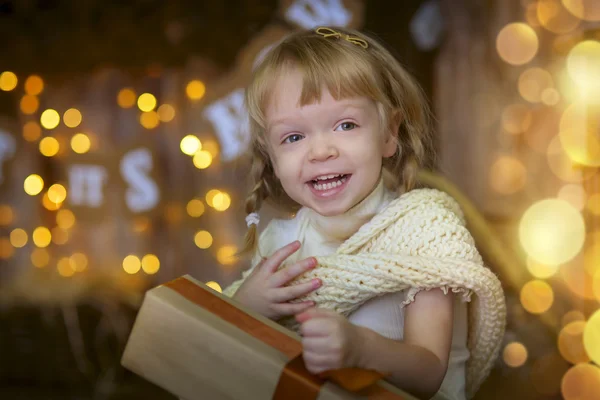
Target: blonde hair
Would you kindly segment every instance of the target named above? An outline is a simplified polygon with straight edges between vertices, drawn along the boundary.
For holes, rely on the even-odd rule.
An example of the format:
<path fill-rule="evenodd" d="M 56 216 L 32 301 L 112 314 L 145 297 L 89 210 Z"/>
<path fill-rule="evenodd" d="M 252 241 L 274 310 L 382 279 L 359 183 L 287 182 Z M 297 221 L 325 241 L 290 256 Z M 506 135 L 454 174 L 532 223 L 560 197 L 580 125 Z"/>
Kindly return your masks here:
<path fill-rule="evenodd" d="M 300 106 L 320 101 L 322 90 L 325 86 L 334 98 L 365 97 L 372 99 L 377 105 L 378 112 L 383 128 L 400 124 L 395 136 L 398 146 L 396 153 L 391 157 L 383 160 L 384 177 L 388 188 L 403 193 L 416 187 L 418 169 L 432 166 L 434 154 L 430 126 L 430 111 L 419 85 L 384 46 L 373 38 L 355 30 L 332 27 L 324 27 L 341 34 L 327 37 L 314 31 L 302 31 L 291 34 L 271 49 L 254 72 L 252 80 L 244 95 L 249 115 L 251 143 L 251 188 L 245 202 L 245 210 L 247 214 L 258 212 L 265 201 L 280 209 L 294 211 L 301 207 L 286 194 L 274 173 L 265 136 L 266 124 L 264 111 L 273 88 L 282 72 L 291 67 L 298 68 L 303 75 L 303 87 L 299 102 Z M 248 229 L 242 254 L 254 253 L 257 246 L 257 225 L 251 224 Z M 365 48 L 350 38 L 362 40 L 368 44 Z"/>

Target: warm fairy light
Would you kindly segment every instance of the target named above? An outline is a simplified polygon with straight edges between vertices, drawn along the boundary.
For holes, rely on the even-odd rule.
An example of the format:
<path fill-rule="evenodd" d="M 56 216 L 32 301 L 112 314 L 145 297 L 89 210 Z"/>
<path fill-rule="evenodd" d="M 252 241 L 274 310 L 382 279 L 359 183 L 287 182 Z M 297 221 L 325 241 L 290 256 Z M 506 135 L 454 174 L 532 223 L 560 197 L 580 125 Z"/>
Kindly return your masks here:
<path fill-rule="evenodd" d="M 229 265 L 234 264 L 237 260 L 236 255 L 238 251 L 237 247 L 233 245 L 227 245 L 219 248 L 217 252 L 217 259 L 220 264 L 225 265 Z"/>
<path fill-rule="evenodd" d="M 64 277 L 68 277 L 72 276 L 76 272 L 69 257 L 62 257 L 57 263 L 57 269 L 60 275 Z"/>
<path fill-rule="evenodd" d="M 48 190 L 48 199 L 54 203 L 62 203 L 66 199 L 67 193 L 66 189 L 63 185 L 59 184 L 53 184 Z"/>
<path fill-rule="evenodd" d="M 70 260 L 71 265 L 74 269 L 75 271 L 80 272 L 84 271 L 87 268 L 88 264 L 88 259 L 86 255 L 82 253 L 75 253 L 71 255 Z"/>
<path fill-rule="evenodd" d="M 76 133 L 71 139 L 71 147 L 75 153 L 82 154 L 86 153 L 90 150 L 91 142 L 89 138 L 86 134 L 82 133 Z"/>
<path fill-rule="evenodd" d="M 42 178 L 36 174 L 31 174 L 25 179 L 24 184 L 24 188 L 25 192 L 29 195 L 34 196 L 38 194 L 43 190 L 44 186 L 44 182 Z"/>
<path fill-rule="evenodd" d="M 526 347 L 522 343 L 516 342 L 511 342 L 504 347 L 503 354 L 503 359 L 506 365 L 515 368 L 519 367 L 525 364 L 528 357 L 528 353 Z"/>
<path fill-rule="evenodd" d="M 205 150 L 201 150 L 195 153 L 193 157 L 193 163 L 195 167 L 199 169 L 203 169 L 207 168 L 211 165 L 212 161 L 212 158 L 211 154 L 207 151 Z"/>
<path fill-rule="evenodd" d="M 25 246 L 26 245 L 28 240 L 28 236 L 26 232 L 22 229 L 21 228 L 17 228 L 17 229 L 12 230 L 10 234 L 10 242 L 13 246 L 17 248 L 21 248 Z"/>
<path fill-rule="evenodd" d="M 219 153 L 219 147 L 216 141 L 211 139 L 207 140 L 202 143 L 202 149 L 209 152 L 211 155 L 213 159 L 215 159 Z"/>
<path fill-rule="evenodd" d="M 574 162 L 585 165 L 595 167 L 600 166 L 600 106 L 595 106 L 582 103 L 570 105 L 564 112 L 560 122 L 559 138 L 563 149 Z"/>
<path fill-rule="evenodd" d="M 198 199 L 192 199 L 187 203 L 186 210 L 189 216 L 194 217 L 200 217 L 205 211 L 205 207 L 202 201 Z"/>
<path fill-rule="evenodd" d="M 35 245 L 40 248 L 45 248 L 50 244 L 51 240 L 51 233 L 49 229 L 45 227 L 41 226 L 34 230 L 32 235 L 32 239 Z"/>
<path fill-rule="evenodd" d="M 554 88 L 548 88 L 544 89 L 541 95 L 541 99 L 542 103 L 549 106 L 553 106 L 558 104 L 561 98 L 561 97 L 558 91 Z"/>
<path fill-rule="evenodd" d="M 565 374 L 561 382 L 561 392 L 563 400 L 594 400 L 599 398 L 600 388 L 600 369 L 598 366 L 590 364 L 577 364 L 569 369 Z"/>
<path fill-rule="evenodd" d="M 62 203 L 58 203 L 51 201 L 48 195 L 48 191 L 43 195 L 42 200 L 42 204 L 47 210 L 51 211 L 55 211 L 59 209 L 62 205 Z"/>
<path fill-rule="evenodd" d="M 198 80 L 192 80 L 187 84 L 186 89 L 186 93 L 188 97 L 192 100 L 200 100 L 204 95 L 206 90 L 205 86 L 203 82 Z"/>
<path fill-rule="evenodd" d="M 117 102 L 120 107 L 125 108 L 130 108 L 134 106 L 136 101 L 136 94 L 132 89 L 128 88 L 125 88 L 120 90 L 117 96 Z"/>
<path fill-rule="evenodd" d="M 527 258 L 527 268 L 531 275 L 539 279 L 546 279 L 554 275 L 558 272 L 559 266 L 557 265 L 548 265 L 540 263 L 531 258 Z"/>
<path fill-rule="evenodd" d="M 160 268 L 160 262 L 157 256 L 153 254 L 147 254 L 142 258 L 141 263 L 142 268 L 145 273 L 150 275 L 154 274 L 158 272 Z"/>
<path fill-rule="evenodd" d="M 562 5 L 560 0 L 537 0 L 537 16 L 540 23 L 547 30 L 556 34 L 565 34 L 570 32 L 577 28 L 581 20 L 572 14 Z"/>
<path fill-rule="evenodd" d="M 230 196 L 226 193 L 225 192 L 221 192 L 217 194 L 213 198 L 212 202 L 212 206 L 215 210 L 219 211 L 223 211 L 227 210 L 230 206 L 231 204 L 231 200 Z"/>
<path fill-rule="evenodd" d="M 66 111 L 63 116 L 63 120 L 66 126 L 72 128 L 79 126 L 82 121 L 82 115 L 80 111 L 74 108 L 71 108 Z"/>
<path fill-rule="evenodd" d="M 542 99 L 542 94 L 545 90 L 553 87 L 553 78 L 549 72 L 539 67 L 534 67 L 528 69 L 521 73 L 518 82 L 518 89 L 521 96 L 526 100 L 532 103 L 539 103 Z"/>
<path fill-rule="evenodd" d="M 560 276 L 568 289 L 579 298 L 590 300 L 595 300 L 594 287 L 594 276 L 587 271 L 581 261 L 581 255 L 580 255 L 570 262 L 561 266 L 560 269 Z"/>
<path fill-rule="evenodd" d="M 212 245 L 213 241 L 212 235 L 207 231 L 203 230 L 202 230 L 198 232 L 197 232 L 194 238 L 194 243 L 195 241 L 196 246 L 202 249 L 207 249 Z"/>
<path fill-rule="evenodd" d="M 546 153 L 548 164 L 551 170 L 557 177 L 566 182 L 579 183 L 592 177 L 596 173 L 596 169 L 579 164 L 575 162 L 566 154 L 561 145 L 559 137 L 555 136 L 550 142 L 547 148 Z"/>
<path fill-rule="evenodd" d="M 536 54 L 538 50 L 538 39 L 536 33 L 531 27 L 524 23 L 512 23 L 505 26 L 499 33 L 496 40 L 496 45 L 498 53 L 503 60 L 512 65 L 521 65 L 530 61 Z"/>
<path fill-rule="evenodd" d="M 143 112 L 140 116 L 140 123 L 144 128 L 149 129 L 153 129 L 157 127 L 158 126 L 160 122 L 159 117 L 156 111 L 151 111 L 147 112 Z"/>
<path fill-rule="evenodd" d="M 25 123 L 23 127 L 23 137 L 26 141 L 30 142 L 34 142 L 38 140 L 40 137 L 42 132 L 41 129 L 40 125 L 35 121 L 30 121 L 26 123 Z"/>
<path fill-rule="evenodd" d="M 48 136 L 43 138 L 39 143 L 39 147 L 41 154 L 47 157 L 51 157 L 56 155 L 60 148 L 59 142 L 56 138 Z"/>
<path fill-rule="evenodd" d="M 206 286 L 209 287 L 214 290 L 220 293 L 222 293 L 222 289 L 220 285 L 216 282 L 214 281 L 210 281 L 205 283 Z"/>
<path fill-rule="evenodd" d="M 590 361 L 590 359 L 585 350 L 583 343 L 583 334 L 586 323 L 585 321 L 576 321 L 570 323 L 562 328 L 558 337 L 558 349 L 563 358 L 573 364 L 586 363 Z"/>
<path fill-rule="evenodd" d="M 15 219 L 15 215 L 13 210 L 11 206 L 5 205 L 0 205 L 0 226 L 7 226 L 13 223 Z"/>
<path fill-rule="evenodd" d="M 29 115 L 34 114 L 37 110 L 39 106 L 39 101 L 37 97 L 32 95 L 25 95 L 21 98 L 20 105 L 20 109 L 23 114 Z"/>
<path fill-rule="evenodd" d="M 597 216 L 600 216 L 600 193 L 594 193 L 588 197 L 586 208 L 589 212 Z"/>
<path fill-rule="evenodd" d="M 67 243 L 69 239 L 69 232 L 66 230 L 59 227 L 54 227 L 51 232 L 52 234 L 52 242 L 57 245 L 63 245 Z"/>
<path fill-rule="evenodd" d="M 583 339 L 585 349 L 591 360 L 598 365 L 600 365 L 600 309 L 597 309 L 588 320 L 584 330 L 584 334 Z"/>
<path fill-rule="evenodd" d="M 140 271 L 141 266 L 141 262 L 139 258 L 137 256 L 133 255 L 129 255 L 123 259 L 123 268 L 126 273 L 131 274 L 135 274 Z"/>
<path fill-rule="evenodd" d="M 198 151 L 202 149 L 202 144 L 197 136 L 191 135 L 187 135 L 180 141 L 180 148 L 183 153 L 187 155 L 192 156 Z"/>
<path fill-rule="evenodd" d="M 29 95 L 36 96 L 42 93 L 44 87 L 44 83 L 41 77 L 37 75 L 30 75 L 26 80 L 24 86 L 25 92 Z"/>
<path fill-rule="evenodd" d="M 137 104 L 139 109 L 144 112 L 149 112 L 155 109 L 156 105 L 157 105 L 157 101 L 155 96 L 149 93 L 143 93 L 138 97 Z"/>
<path fill-rule="evenodd" d="M 577 310 L 571 310 L 564 314 L 561 320 L 562 326 L 565 326 L 573 322 L 580 321 L 585 321 L 585 316 L 581 311 Z"/>
<path fill-rule="evenodd" d="M 216 189 L 211 189 L 213 190 L 208 191 L 205 197 L 206 203 L 211 207 L 213 207 L 213 200 L 217 194 L 218 195 L 220 192 L 220 191 Z"/>
<path fill-rule="evenodd" d="M 181 222 L 183 218 L 183 206 L 179 203 L 174 201 L 166 204 L 164 208 L 164 215 L 166 220 L 171 224 L 177 224 Z"/>
<path fill-rule="evenodd" d="M 574 15 L 579 18 L 583 20 L 590 21 L 600 21 L 600 2 L 597 0 L 561 0 L 566 9 L 570 11 Z"/>
<path fill-rule="evenodd" d="M 32 251 L 30 258 L 33 265 L 38 268 L 42 268 L 48 265 L 48 264 L 50 260 L 50 256 L 46 248 L 37 248 Z"/>
<path fill-rule="evenodd" d="M 508 132 L 512 134 L 519 134 L 525 132 L 530 127 L 532 120 L 532 115 L 528 106 L 521 104 L 514 104 L 506 107 L 503 112 L 501 119 L 503 128 Z"/>
<path fill-rule="evenodd" d="M 71 211 L 67 209 L 64 209 L 57 212 L 56 217 L 56 222 L 58 226 L 62 229 L 68 229 L 72 228 L 75 223 L 75 216 L 72 211 Z"/>
<path fill-rule="evenodd" d="M 554 301 L 554 294 L 550 285 L 544 281 L 538 280 L 533 280 L 526 283 L 522 288 L 520 294 L 520 300 L 524 309 L 533 314 L 540 314 L 546 312 L 552 305 Z"/>
<path fill-rule="evenodd" d="M 522 217 L 519 226 L 519 239 L 524 249 L 530 257 L 543 264 L 554 265 L 565 263 L 573 259 L 582 248 L 585 237 L 585 225 L 584 220 L 580 212 L 564 200 L 556 199 L 548 199 L 535 203 L 529 207 Z"/>
<path fill-rule="evenodd" d="M 527 172 L 523 164 L 516 158 L 508 156 L 500 156 L 492 165 L 490 169 L 490 177 L 489 181 L 492 188 L 497 192 L 501 194 L 507 195 L 515 193 L 522 189 L 525 185 L 527 180 Z"/>
<path fill-rule="evenodd" d="M 42 126 L 46 129 L 53 129 L 57 127 L 59 125 L 60 121 L 60 116 L 56 110 L 52 109 L 48 109 L 44 111 L 43 112 L 40 117 L 40 122 Z"/>
<path fill-rule="evenodd" d="M 150 227 L 150 221 L 148 217 L 141 216 L 135 218 L 132 224 L 132 230 L 137 233 L 147 232 Z"/>
<path fill-rule="evenodd" d="M 6 260 L 12 257 L 15 251 L 15 249 L 10 242 L 9 238 L 4 237 L 0 237 L 0 259 Z"/>
<path fill-rule="evenodd" d="M 598 73 L 600 70 L 600 42 L 595 40 L 586 40 L 579 43 L 571 49 L 567 57 L 567 70 L 572 80 L 581 88 L 586 91 L 590 91 L 590 95 L 594 96 L 598 95 L 596 91 L 600 86 L 600 77 Z"/>
<path fill-rule="evenodd" d="M 17 85 L 18 81 L 17 77 L 13 72 L 9 71 L 5 71 L 0 74 L 0 89 L 4 91 L 10 91 L 14 89 Z"/>
<path fill-rule="evenodd" d="M 568 202 L 575 208 L 581 212 L 584 208 L 586 200 L 586 192 L 583 186 L 579 184 L 567 184 L 562 187 L 558 192 L 557 197 Z"/>
<path fill-rule="evenodd" d="M 162 104 L 158 109 L 157 111 L 158 117 L 162 122 L 169 122 L 173 120 L 175 116 L 175 111 L 174 107 L 168 104 Z"/>

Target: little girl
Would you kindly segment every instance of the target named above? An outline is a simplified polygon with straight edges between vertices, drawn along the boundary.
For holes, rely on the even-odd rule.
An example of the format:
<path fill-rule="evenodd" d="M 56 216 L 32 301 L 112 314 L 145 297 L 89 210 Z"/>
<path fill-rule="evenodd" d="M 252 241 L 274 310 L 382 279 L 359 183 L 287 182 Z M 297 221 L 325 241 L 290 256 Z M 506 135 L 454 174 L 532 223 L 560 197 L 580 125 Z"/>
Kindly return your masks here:
<path fill-rule="evenodd" d="M 302 334 L 303 357 L 309 371 L 316 374 L 344 367 L 357 367 L 384 372 L 391 383 L 421 398 L 463 399 L 472 397 L 488 374 L 498 353 L 504 329 L 505 307 L 501 286 L 495 276 L 484 267 L 455 200 L 434 189 L 416 189 L 417 170 L 430 166 L 433 154 L 427 105 L 417 84 L 386 49 L 374 39 L 353 30 L 325 27 L 292 34 L 273 48 L 258 67 L 246 92 L 252 142 L 252 189 L 246 200 L 248 230 L 245 251 L 255 253 L 252 268 L 223 292 L 240 303 Z M 272 220 L 257 239 L 258 212 L 265 201 L 295 214 L 293 218 Z M 466 303 L 474 293 L 474 302 L 469 311 Z"/>

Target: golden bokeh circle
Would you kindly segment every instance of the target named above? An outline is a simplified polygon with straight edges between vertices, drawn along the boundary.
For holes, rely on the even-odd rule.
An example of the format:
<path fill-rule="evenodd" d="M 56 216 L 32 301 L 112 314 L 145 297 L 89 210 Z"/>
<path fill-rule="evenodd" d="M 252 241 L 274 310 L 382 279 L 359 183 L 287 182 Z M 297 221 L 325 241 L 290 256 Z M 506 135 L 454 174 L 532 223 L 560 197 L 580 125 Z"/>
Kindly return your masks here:
<path fill-rule="evenodd" d="M 521 304 L 525 310 L 533 314 L 540 314 L 546 312 L 552 305 L 554 301 L 554 294 L 550 285 L 544 281 L 538 280 L 533 280 L 525 284 L 521 290 L 520 295 Z"/>
<path fill-rule="evenodd" d="M 496 39 L 496 49 L 501 58 L 506 62 L 512 65 L 522 65 L 527 63 L 533 59 L 538 51 L 539 41 L 536 33 L 528 24 L 516 22 L 506 25 L 499 33 Z"/>
<path fill-rule="evenodd" d="M 574 321 L 563 327 L 560 332 L 558 338 L 558 349 L 563 358 L 573 364 L 586 363 L 590 361 L 590 359 L 585 350 L 583 342 L 583 337 L 584 329 L 586 325 L 586 321 Z"/>
<path fill-rule="evenodd" d="M 524 365 L 527 360 L 528 356 L 528 352 L 526 348 L 522 343 L 516 342 L 511 342 L 504 347 L 503 354 L 503 360 L 508 367 L 516 368 Z"/>
<path fill-rule="evenodd" d="M 577 364 L 569 369 L 565 374 L 561 382 L 561 393 L 564 400 L 593 400 L 600 399 L 600 368 L 591 364 Z"/>
<path fill-rule="evenodd" d="M 585 349 L 591 360 L 595 363 L 600 365 L 600 309 L 598 309 L 590 317 L 587 322 L 584 332 L 583 337 L 583 341 Z"/>

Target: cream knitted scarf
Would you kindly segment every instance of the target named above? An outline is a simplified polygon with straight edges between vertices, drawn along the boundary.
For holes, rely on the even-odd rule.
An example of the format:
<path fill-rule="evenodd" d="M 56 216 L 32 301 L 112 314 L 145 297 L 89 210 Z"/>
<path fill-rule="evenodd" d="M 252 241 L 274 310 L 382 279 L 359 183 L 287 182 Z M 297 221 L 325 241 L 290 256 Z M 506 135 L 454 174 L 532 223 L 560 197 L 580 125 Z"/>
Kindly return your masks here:
<path fill-rule="evenodd" d="M 496 276 L 484 266 L 473 239 L 466 228 L 463 214 L 458 204 L 449 195 L 434 189 L 417 189 L 400 196 L 362 227 L 339 247 L 336 253 L 330 256 L 317 257 L 319 266 L 289 284 L 296 284 L 318 277 L 323 281 L 322 288 L 296 301 L 314 300 L 318 307 L 332 310 L 348 316 L 368 300 L 387 293 L 408 290 L 405 304 L 409 304 L 419 291 L 440 288 L 446 292 L 450 290 L 468 300 L 474 294 L 469 310 L 469 332 L 468 345 L 471 355 L 467 367 L 467 397 L 472 398 L 490 371 L 499 352 L 505 327 L 506 309 L 502 287 Z M 282 325 L 297 331 L 298 325 L 293 317 L 277 321 Z M 224 291 L 228 295 L 233 295 L 242 282 L 242 278 Z"/>

